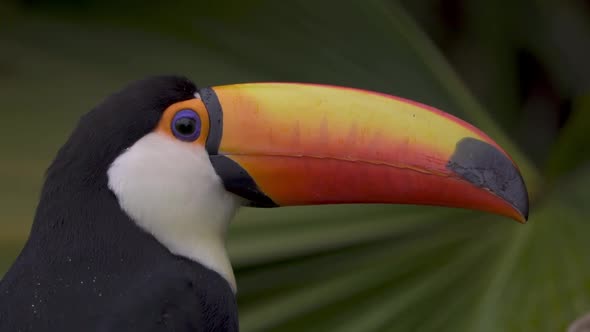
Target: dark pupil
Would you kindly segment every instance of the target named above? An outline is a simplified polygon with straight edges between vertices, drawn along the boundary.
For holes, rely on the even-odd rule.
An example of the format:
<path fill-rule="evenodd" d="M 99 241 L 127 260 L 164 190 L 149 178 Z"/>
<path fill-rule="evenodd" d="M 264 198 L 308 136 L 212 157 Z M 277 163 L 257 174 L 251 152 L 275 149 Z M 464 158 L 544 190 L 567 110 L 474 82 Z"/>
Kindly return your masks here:
<path fill-rule="evenodd" d="M 179 134 L 184 135 L 190 135 L 194 133 L 195 131 L 196 126 L 196 122 L 194 119 L 190 118 L 181 118 L 176 121 L 175 126 L 176 129 Z"/>

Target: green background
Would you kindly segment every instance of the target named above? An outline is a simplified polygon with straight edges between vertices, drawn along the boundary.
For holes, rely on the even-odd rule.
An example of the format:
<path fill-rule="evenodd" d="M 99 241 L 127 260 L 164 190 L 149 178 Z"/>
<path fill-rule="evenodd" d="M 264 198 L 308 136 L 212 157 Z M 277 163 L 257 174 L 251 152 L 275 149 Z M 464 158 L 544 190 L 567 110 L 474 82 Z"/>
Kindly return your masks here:
<path fill-rule="evenodd" d="M 187 75 L 201 86 L 254 81 L 296 81 L 344 85 L 389 93 L 433 105 L 475 124 L 508 150 L 523 171 L 532 198 L 530 222 L 524 225 L 478 212 L 410 206 L 333 206 L 263 210 L 243 209 L 231 227 L 228 246 L 238 280 L 241 327 L 245 331 L 267 330 L 286 331 L 564 331 L 570 322 L 590 310 L 590 65 L 590 3 L 583 1 L 430 0 L 202 1 L 151 2 L 147 1 L 75 1 L 25 0 L 0 2 L 0 150 L 0 275 L 8 268 L 26 240 L 46 167 L 81 115 L 129 81 L 153 74 L 172 73 Z"/>

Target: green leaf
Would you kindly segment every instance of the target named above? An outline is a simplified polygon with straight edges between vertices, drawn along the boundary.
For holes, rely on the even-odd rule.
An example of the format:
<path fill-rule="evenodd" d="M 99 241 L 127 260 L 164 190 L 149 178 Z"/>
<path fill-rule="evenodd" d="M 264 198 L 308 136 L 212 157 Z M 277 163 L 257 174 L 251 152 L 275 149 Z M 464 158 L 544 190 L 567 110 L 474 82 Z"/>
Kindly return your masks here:
<path fill-rule="evenodd" d="M 526 14 L 529 19 L 521 21 L 522 38 L 532 52 L 538 56 L 549 71 L 562 95 L 569 96 L 586 93 L 590 85 L 590 67 L 586 64 L 590 55 L 590 43 L 579 42 L 590 37 L 590 9 L 583 2 L 569 1 L 533 1 Z"/>
<path fill-rule="evenodd" d="M 572 170 L 577 166 L 590 160 L 590 136 L 587 134 L 590 133 L 590 93 L 579 97 L 574 100 L 572 115 L 570 117 L 563 130 L 561 135 L 552 149 L 547 168 L 548 176 L 553 179 Z"/>
<path fill-rule="evenodd" d="M 547 181 L 502 130 L 485 108 L 474 98 L 438 50 L 398 3 L 375 0 L 363 1 L 237 1 L 197 4 L 191 0 L 167 4 L 119 5 L 119 1 L 86 1 L 79 7 L 52 6 L 50 2 L 15 12 L 11 23 L 0 31 L 0 107 L 7 109 L 2 122 L 11 124 L 2 133 L 12 140 L 3 142 L 3 160 L 0 164 L 0 200 L 6 203 L 0 211 L 0 271 L 5 269 L 21 247 L 30 226 L 43 171 L 79 116 L 126 82 L 154 73 L 171 72 L 186 74 L 202 85 L 268 80 L 320 82 L 366 88 L 415 99 L 440 108 L 477 125 L 508 150 L 519 165 L 534 196 L 530 222 L 524 226 L 477 212 L 414 206 L 331 206 L 264 210 L 243 208 L 230 230 L 228 245 L 238 281 L 241 330 L 315 331 L 560 331 L 590 308 L 589 227 L 590 167 L 567 148 L 583 147 L 579 122 L 587 118 L 578 111 L 560 139 L 553 159 L 560 176 L 551 188 L 542 186 Z"/>

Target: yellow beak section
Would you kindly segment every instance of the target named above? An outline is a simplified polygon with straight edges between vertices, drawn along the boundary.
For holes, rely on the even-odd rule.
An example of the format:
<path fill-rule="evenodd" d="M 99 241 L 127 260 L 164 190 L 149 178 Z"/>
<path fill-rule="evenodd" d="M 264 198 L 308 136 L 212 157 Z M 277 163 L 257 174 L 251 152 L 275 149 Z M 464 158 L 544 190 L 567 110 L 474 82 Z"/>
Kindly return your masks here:
<path fill-rule="evenodd" d="M 442 111 L 414 102 L 383 94 L 348 88 L 306 84 L 282 83 L 255 83 L 214 87 L 210 89 L 217 96 L 222 112 L 222 126 L 218 152 L 211 156 L 212 160 L 223 158 L 224 162 L 213 162 L 228 189 L 250 199 L 255 206 L 262 196 L 267 201 L 263 205 L 298 205 L 354 203 L 390 203 L 436 205 L 482 210 L 506 216 L 524 222 L 528 213 L 528 197 L 525 185 L 516 165 L 498 145 L 478 129 Z M 251 198 L 247 193 L 256 193 Z"/>

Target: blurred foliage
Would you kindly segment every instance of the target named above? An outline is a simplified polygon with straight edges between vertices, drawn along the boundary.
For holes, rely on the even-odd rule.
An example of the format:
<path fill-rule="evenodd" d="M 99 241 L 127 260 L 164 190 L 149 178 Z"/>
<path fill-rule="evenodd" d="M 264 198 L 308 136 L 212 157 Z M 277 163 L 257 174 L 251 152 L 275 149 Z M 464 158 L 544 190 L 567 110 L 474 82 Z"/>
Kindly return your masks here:
<path fill-rule="evenodd" d="M 573 169 L 580 163 L 587 163 L 590 159 L 590 93 L 573 98 L 573 113 L 565 126 L 561 131 L 560 135 L 552 150 L 548 165 L 548 175 L 552 178 L 557 178 L 561 175 Z"/>
<path fill-rule="evenodd" d="M 582 1 L 403 0 L 247 1 L 182 1 L 170 2 L 95 0 L 26 0 L 0 3 L 0 107 L 3 116 L 0 173 L 0 271 L 4 271 L 21 248 L 30 226 L 44 170 L 80 115 L 125 83 L 155 73 L 181 73 L 204 85 L 267 80 L 329 83 L 375 90 L 421 101 L 454 114 L 478 126 L 509 151 L 523 171 L 533 199 L 530 221 L 526 226 L 472 211 L 406 206 L 332 206 L 265 210 L 243 209 L 232 226 L 228 245 L 238 280 L 241 324 L 244 331 L 274 330 L 363 331 L 563 331 L 570 322 L 590 309 L 590 222 L 590 164 L 588 147 L 590 75 L 590 4 Z"/>

